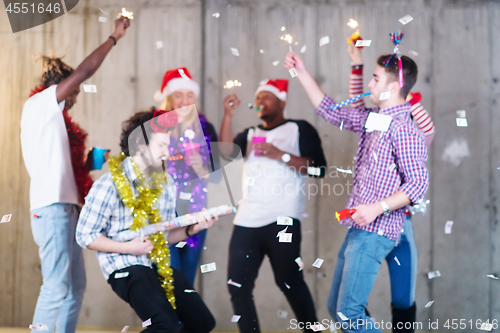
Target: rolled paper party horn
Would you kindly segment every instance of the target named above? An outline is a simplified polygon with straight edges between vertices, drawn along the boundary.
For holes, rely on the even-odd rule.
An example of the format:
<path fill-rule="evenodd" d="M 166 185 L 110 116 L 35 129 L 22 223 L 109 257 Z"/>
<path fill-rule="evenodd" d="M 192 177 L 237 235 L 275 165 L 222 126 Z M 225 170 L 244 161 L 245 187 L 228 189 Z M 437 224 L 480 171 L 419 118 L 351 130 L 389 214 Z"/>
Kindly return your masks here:
<path fill-rule="evenodd" d="M 105 161 L 105 153 L 109 151 L 108 149 L 105 149 L 97 147 L 93 147 L 92 152 L 92 169 L 95 170 L 101 170 L 103 165 Z"/>
<path fill-rule="evenodd" d="M 355 96 L 350 99 L 344 101 L 340 103 L 334 105 L 330 107 L 330 110 L 336 109 L 347 105 L 360 99 L 366 96 L 368 96 L 372 93 L 363 93 L 365 94 L 360 94 Z"/>
<path fill-rule="evenodd" d="M 350 217 L 358 210 L 354 209 L 345 209 L 335 213 L 338 220 L 339 221 L 344 219 L 348 217 Z"/>
<path fill-rule="evenodd" d="M 252 138 L 252 142 L 254 146 L 257 143 L 266 142 L 266 137 L 260 136 L 255 136 Z M 259 154 L 255 153 L 255 156 L 259 156 L 262 154 Z"/>

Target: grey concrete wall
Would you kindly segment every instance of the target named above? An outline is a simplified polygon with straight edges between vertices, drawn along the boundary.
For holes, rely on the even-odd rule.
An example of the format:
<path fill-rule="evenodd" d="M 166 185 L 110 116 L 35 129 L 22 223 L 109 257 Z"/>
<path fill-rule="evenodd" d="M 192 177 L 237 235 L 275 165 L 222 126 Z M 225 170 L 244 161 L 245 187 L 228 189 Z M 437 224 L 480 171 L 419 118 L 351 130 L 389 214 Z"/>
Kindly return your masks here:
<path fill-rule="evenodd" d="M 428 154 L 431 185 L 427 197 L 432 201 L 426 216 L 414 216 L 414 228 L 419 252 L 417 288 L 418 319 L 427 331 L 428 320 L 439 320 L 441 331 L 447 319 L 500 319 L 499 281 L 486 278 L 487 274 L 500 274 L 497 218 L 500 154 L 498 99 L 500 94 L 499 25 L 500 4 L 488 1 L 308 1 L 302 0 L 246 1 L 210 0 L 204 1 L 104 1 L 82 0 L 74 11 L 45 25 L 12 35 L 5 12 L 0 12 L 0 42 L 3 51 L 0 57 L 0 145 L 3 157 L 0 161 L 0 215 L 13 213 L 13 222 L 0 225 L 0 326 L 26 326 L 30 323 L 41 280 L 38 256 L 29 225 L 28 176 L 23 165 L 19 139 L 19 124 L 22 106 L 30 90 L 37 82 L 40 65 L 31 65 L 31 54 L 67 50 L 66 62 L 75 66 L 111 33 L 111 21 L 98 23 L 99 7 L 113 15 L 124 5 L 134 11 L 136 18 L 126 37 L 113 49 L 96 75 L 86 82 L 97 85 L 98 94 L 81 94 L 72 115 L 89 133 L 88 146 L 105 146 L 118 153 L 119 124 L 134 112 L 155 104 L 152 96 L 159 87 L 164 70 L 186 65 L 203 87 L 199 105 L 218 129 L 223 114 L 222 99 L 230 92 L 236 92 L 244 102 L 234 120 L 235 132 L 259 122 L 247 107 L 261 78 L 290 77 L 282 66 L 288 47 L 279 37 L 290 32 L 298 43 L 292 47 L 297 53 L 304 44 L 308 48 L 302 56 L 308 68 L 324 90 L 340 101 L 348 97 L 349 61 L 344 38 L 353 31 L 346 25 L 350 17 L 358 20 L 363 38 L 372 40 L 372 46 L 365 48 L 365 87 L 375 66 L 375 57 L 393 49 L 387 33 L 401 28 L 405 35 L 401 48 L 406 55 L 411 50 L 418 51 L 419 79 L 414 90 L 423 93 L 422 102 L 433 118 L 438 133 Z M 325 306 L 330 287 L 337 253 L 347 230 L 335 221 L 334 212 L 344 206 L 352 176 L 333 173 L 326 179 L 309 181 L 311 191 L 317 186 L 324 191 L 323 195 L 310 195 L 303 224 L 302 260 L 306 263 L 305 275 L 314 297 L 319 319 L 330 318 Z M 216 317 L 219 330 L 237 329 L 230 321 L 232 313 L 226 286 L 227 250 L 232 228 L 231 219 L 223 218 L 208 234 L 202 263 L 216 261 L 217 271 L 199 276 L 196 286 Z M 88 284 L 79 324 L 83 326 L 118 327 L 141 324 L 130 308 L 116 297 L 102 277 L 94 253 L 85 250 Z M 288 117 L 307 120 L 316 126 L 321 136 L 329 165 L 344 168 L 352 166 L 357 143 L 355 135 L 330 126 L 314 115 L 312 107 L 298 81 L 291 79 L 286 113 Z M 293 315 L 284 297 L 275 285 L 269 263 L 265 260 L 260 272 L 254 295 L 263 329 L 284 331 Z M 383 264 L 369 300 L 369 309 L 376 320 L 390 320 L 390 294 L 387 269 Z M 469 127 L 456 128 L 455 111 L 466 109 Z M 226 80 L 242 81 L 242 87 L 227 91 L 222 88 Z M 408 13 L 414 17 L 414 21 L 403 27 L 397 20 Z M 444 225 L 449 219 L 455 222 L 451 235 L 444 235 Z M 428 281 L 426 272 L 440 269 L 441 278 Z M 326 260 L 319 270 L 310 265 L 318 257 Z M 319 38 L 329 35 L 331 43 L 319 48 Z M 211 195 L 210 204 L 224 202 L 226 197 Z M 222 185 L 211 185 L 208 193 L 218 193 Z M 288 311 L 288 319 L 278 318 L 278 310 Z M 161 39 L 166 47 L 158 51 L 154 43 Z M 239 48 L 240 58 L 231 54 L 230 47 Z M 423 306 L 430 300 L 436 301 L 429 309 Z M 219 19 L 211 15 L 220 12 Z M 280 60 L 278 67 L 271 63 Z"/>

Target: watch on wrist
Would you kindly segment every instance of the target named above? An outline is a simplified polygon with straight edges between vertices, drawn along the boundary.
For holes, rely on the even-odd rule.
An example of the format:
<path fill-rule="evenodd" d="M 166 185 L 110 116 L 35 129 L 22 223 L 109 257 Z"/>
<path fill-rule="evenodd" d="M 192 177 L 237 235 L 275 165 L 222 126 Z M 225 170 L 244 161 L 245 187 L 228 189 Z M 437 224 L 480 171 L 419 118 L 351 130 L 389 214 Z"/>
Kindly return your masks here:
<path fill-rule="evenodd" d="M 382 206 L 383 210 L 383 215 L 385 216 L 389 216 L 390 212 L 390 210 L 387 204 L 384 200 L 381 200 L 380 202 Z"/>
<path fill-rule="evenodd" d="M 291 158 L 290 154 L 286 153 L 281 156 L 281 160 L 285 163 L 288 163 L 291 159 Z"/>

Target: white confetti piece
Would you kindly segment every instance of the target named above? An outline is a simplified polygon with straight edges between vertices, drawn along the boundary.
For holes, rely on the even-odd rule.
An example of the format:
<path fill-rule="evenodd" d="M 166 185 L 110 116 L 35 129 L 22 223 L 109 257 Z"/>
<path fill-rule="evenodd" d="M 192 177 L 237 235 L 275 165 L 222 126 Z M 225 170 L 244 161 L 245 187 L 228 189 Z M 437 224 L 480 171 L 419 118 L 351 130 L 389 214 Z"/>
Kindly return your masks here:
<path fill-rule="evenodd" d="M 233 281 L 230 279 L 227 281 L 227 283 L 236 287 L 241 288 L 242 285 Z"/>
<path fill-rule="evenodd" d="M 341 124 L 339 128 L 340 128 L 340 131 L 344 130 L 343 129 L 343 125 L 344 121 L 342 119 Z"/>
<path fill-rule="evenodd" d="M 492 274 L 490 274 L 486 276 L 486 277 L 497 280 L 500 278 Z"/>
<path fill-rule="evenodd" d="M 164 46 L 163 42 L 160 40 L 159 40 L 155 42 L 157 50 L 158 49 L 162 49 Z"/>
<path fill-rule="evenodd" d="M 192 196 L 192 193 L 180 192 L 179 198 L 182 200 L 190 200 Z"/>
<path fill-rule="evenodd" d="M 148 319 L 142 323 L 142 327 L 146 327 L 151 325 L 151 318 Z"/>
<path fill-rule="evenodd" d="M 340 312 L 337 312 L 338 316 L 342 319 L 340 320 L 347 321 L 348 319 L 348 318 Z"/>
<path fill-rule="evenodd" d="M 286 217 L 281 216 L 277 217 L 277 224 L 280 225 L 293 225 L 293 219 L 289 217 Z"/>
<path fill-rule="evenodd" d="M 413 19 L 413 17 L 409 15 L 405 15 L 405 16 L 399 19 L 399 22 L 403 24 L 404 25 L 405 25 L 412 21 Z"/>
<path fill-rule="evenodd" d="M 304 267 L 304 264 L 301 258 L 302 257 L 297 257 L 295 260 L 295 261 L 298 265 L 299 267 L 299 271 L 302 271 Z"/>
<path fill-rule="evenodd" d="M 201 273 L 205 273 L 215 271 L 216 269 L 216 264 L 217 263 L 213 262 L 212 263 L 201 265 Z"/>
<path fill-rule="evenodd" d="M 122 330 L 120 331 L 123 333 L 124 333 L 128 332 L 129 326 L 124 326 Z"/>
<path fill-rule="evenodd" d="M 277 66 L 280 62 L 281 61 L 277 60 L 272 63 L 274 65 L 272 66 Z"/>
<path fill-rule="evenodd" d="M 445 225 L 444 232 L 446 234 L 450 234 L 452 233 L 452 229 L 454 222 L 452 221 L 447 221 Z"/>
<path fill-rule="evenodd" d="M 391 116 L 378 113 L 374 112 L 370 112 L 365 123 L 365 128 L 367 132 L 378 131 L 384 132 L 388 130 L 390 125 L 392 121 L 392 117 Z"/>
<path fill-rule="evenodd" d="M 290 287 L 286 282 L 285 284 L 286 288 L 289 289 L 290 289 Z"/>
<path fill-rule="evenodd" d="M 337 171 L 348 174 L 352 174 L 352 171 L 348 169 L 335 168 L 337 169 Z"/>
<path fill-rule="evenodd" d="M 96 93 L 97 91 L 96 86 L 94 85 L 83 85 L 84 92 L 89 93 Z"/>
<path fill-rule="evenodd" d="M 215 13 L 214 14 L 213 12 L 212 17 L 219 18 L 220 17 L 220 13 L 218 12 Z"/>
<path fill-rule="evenodd" d="M 180 241 L 182 242 L 178 242 L 175 246 L 177 248 L 183 248 L 187 243 L 188 242 Z"/>
<path fill-rule="evenodd" d="M 231 318 L 231 322 L 236 322 L 234 323 L 238 322 L 241 317 L 240 315 L 233 315 L 232 320 Z"/>
<path fill-rule="evenodd" d="M 493 324 L 491 324 L 487 322 L 483 323 L 482 324 L 480 330 L 491 331 L 493 327 Z"/>
<path fill-rule="evenodd" d="M 290 243 L 292 242 L 292 233 L 284 233 L 280 234 L 279 238 L 279 242 L 283 242 Z"/>
<path fill-rule="evenodd" d="M 192 289 L 185 289 L 184 292 L 187 293 L 195 293 L 196 291 Z"/>
<path fill-rule="evenodd" d="M 240 57 L 239 52 L 237 48 L 231 48 L 231 50 L 232 54 L 239 57 L 239 55 Z"/>
<path fill-rule="evenodd" d="M 326 327 L 321 324 L 316 324 L 311 326 L 311 329 L 316 332 L 318 331 L 322 331 L 327 329 L 327 327 Z"/>
<path fill-rule="evenodd" d="M 287 318 L 288 314 L 288 312 L 284 310 L 278 310 L 278 317 L 281 318 Z"/>
<path fill-rule="evenodd" d="M 306 45 L 303 45 L 301 49 L 300 50 L 301 53 L 305 53 L 307 48 Z"/>
<path fill-rule="evenodd" d="M 98 22 L 103 22 L 103 23 L 107 22 L 107 18 L 105 17 L 100 16 L 98 20 L 100 21 Z"/>
<path fill-rule="evenodd" d="M 108 13 L 104 11 L 100 8 L 98 6 L 98 9 L 106 15 L 110 15 Z"/>
<path fill-rule="evenodd" d="M 387 100 L 389 99 L 391 95 L 390 91 L 386 92 L 382 92 L 380 95 L 379 100 Z"/>
<path fill-rule="evenodd" d="M 260 53 L 263 54 L 264 52 L 264 50 L 262 49 L 260 49 Z"/>
<path fill-rule="evenodd" d="M 368 47 L 370 46 L 372 41 L 370 40 L 357 40 L 355 46 L 356 47 Z"/>
<path fill-rule="evenodd" d="M 289 70 L 289 72 L 292 78 L 296 77 L 297 75 L 295 68 L 293 68 Z"/>
<path fill-rule="evenodd" d="M 432 306 L 432 305 L 434 302 L 434 300 L 430 301 L 425 305 L 425 308 L 427 308 L 431 306 Z"/>
<path fill-rule="evenodd" d="M 466 127 L 468 126 L 467 119 L 465 118 L 456 118 L 456 123 L 458 127 Z"/>
<path fill-rule="evenodd" d="M 308 167 L 307 171 L 309 175 L 318 176 L 322 175 L 321 174 L 321 169 L 317 167 Z"/>
<path fill-rule="evenodd" d="M 245 185 L 254 186 L 255 182 L 255 178 L 249 177 L 247 176 L 245 179 L 244 183 Z"/>
<path fill-rule="evenodd" d="M 7 214 L 9 215 L 4 215 L 0 221 L 0 223 L 4 223 L 12 221 L 11 220 L 12 214 Z"/>
<path fill-rule="evenodd" d="M 399 266 L 401 265 L 397 257 L 394 257 L 394 259 Z"/>
<path fill-rule="evenodd" d="M 438 277 L 442 276 L 441 275 L 439 271 L 439 270 L 430 272 L 426 273 L 428 274 L 428 279 L 432 279 Z"/>
<path fill-rule="evenodd" d="M 418 56 L 418 52 L 414 51 L 415 50 L 411 50 L 410 49 L 409 54 L 413 56 Z"/>
<path fill-rule="evenodd" d="M 389 167 L 388 169 L 391 171 L 395 169 L 396 168 L 396 164 L 394 163 L 392 163 Z"/>
<path fill-rule="evenodd" d="M 313 267 L 320 268 L 322 265 L 324 261 L 323 259 L 317 258 L 313 264 L 312 265 Z"/>
<path fill-rule="evenodd" d="M 326 36 L 322 37 L 319 41 L 319 46 L 321 47 L 325 45 L 329 44 L 330 41 L 329 36 Z"/>
<path fill-rule="evenodd" d="M 35 325 L 29 325 L 29 329 L 41 331 L 48 331 L 48 329 L 47 325 L 43 324 L 39 324 Z"/>
<path fill-rule="evenodd" d="M 115 273 L 114 278 L 116 279 L 123 278 L 129 276 L 129 272 L 122 272 L 120 273 Z"/>
<path fill-rule="evenodd" d="M 286 232 L 288 228 L 288 227 L 289 226 L 285 227 L 286 228 L 278 232 L 276 237 L 280 237 L 281 234 L 286 233 Z"/>

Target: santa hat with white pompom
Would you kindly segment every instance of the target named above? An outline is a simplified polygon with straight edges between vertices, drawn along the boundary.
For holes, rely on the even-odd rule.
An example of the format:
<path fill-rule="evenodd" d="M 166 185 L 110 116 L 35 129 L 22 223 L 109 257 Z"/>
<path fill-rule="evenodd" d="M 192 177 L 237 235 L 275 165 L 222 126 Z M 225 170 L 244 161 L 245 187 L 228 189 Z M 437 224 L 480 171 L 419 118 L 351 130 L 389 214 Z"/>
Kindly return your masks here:
<path fill-rule="evenodd" d="M 155 101 L 159 103 L 164 101 L 166 97 L 170 95 L 175 91 L 181 89 L 187 89 L 191 90 L 195 95 L 197 99 L 200 92 L 200 88 L 198 83 L 192 79 L 193 78 L 186 67 L 176 68 L 177 69 L 168 70 L 164 75 L 160 91 L 157 91 L 154 96 Z"/>

